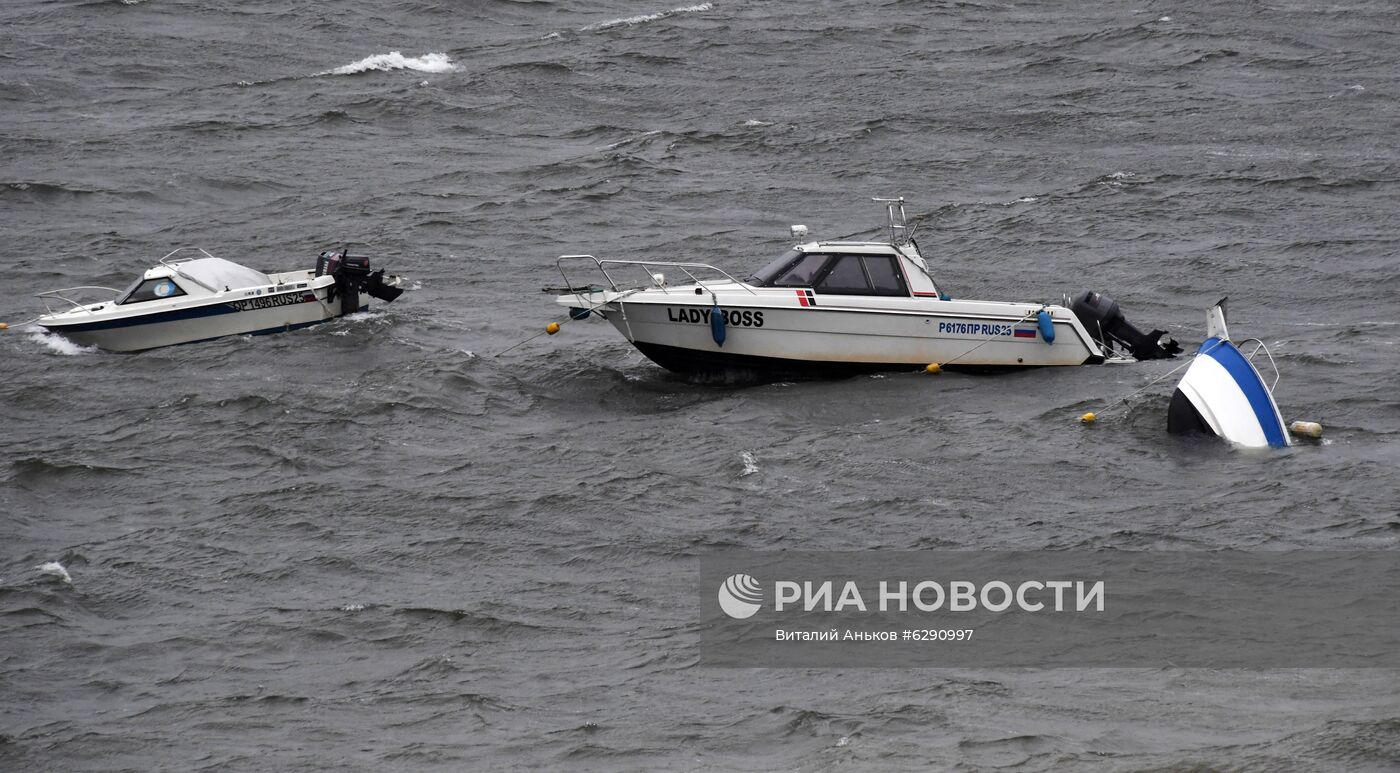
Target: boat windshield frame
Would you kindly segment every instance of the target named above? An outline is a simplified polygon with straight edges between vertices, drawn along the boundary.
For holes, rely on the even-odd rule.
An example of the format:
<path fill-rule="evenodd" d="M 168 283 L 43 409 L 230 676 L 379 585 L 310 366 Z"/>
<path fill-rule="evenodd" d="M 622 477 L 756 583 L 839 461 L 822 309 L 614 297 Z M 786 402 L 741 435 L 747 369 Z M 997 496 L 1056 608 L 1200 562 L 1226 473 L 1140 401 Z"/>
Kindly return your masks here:
<path fill-rule="evenodd" d="M 789 270 L 799 261 L 809 253 L 803 250 L 792 248 L 779 257 L 766 264 L 744 280 L 748 284 L 761 287 L 775 286 L 770 283 Z"/>
<path fill-rule="evenodd" d="M 187 295 L 186 290 L 171 276 L 152 277 L 148 278 L 143 275 L 121 293 L 113 304 L 118 305 L 137 304 L 172 299 Z M 164 295 L 159 294 L 154 288 L 167 281 L 175 290 Z M 150 297 L 135 298 L 135 295 L 148 285 L 152 285 L 152 293 Z"/>

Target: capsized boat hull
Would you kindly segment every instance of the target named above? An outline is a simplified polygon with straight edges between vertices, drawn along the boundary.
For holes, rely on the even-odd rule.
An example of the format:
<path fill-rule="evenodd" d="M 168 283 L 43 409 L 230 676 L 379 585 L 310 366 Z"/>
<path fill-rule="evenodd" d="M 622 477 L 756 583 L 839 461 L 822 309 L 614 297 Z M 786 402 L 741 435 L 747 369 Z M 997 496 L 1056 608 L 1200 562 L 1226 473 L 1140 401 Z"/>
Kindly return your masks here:
<path fill-rule="evenodd" d="M 1212 337 L 1204 342 L 1173 394 L 1168 411 L 1168 431 L 1174 434 L 1212 434 L 1244 448 L 1284 447 L 1290 445 L 1290 436 L 1271 392 L 1254 366 L 1228 338 Z"/>

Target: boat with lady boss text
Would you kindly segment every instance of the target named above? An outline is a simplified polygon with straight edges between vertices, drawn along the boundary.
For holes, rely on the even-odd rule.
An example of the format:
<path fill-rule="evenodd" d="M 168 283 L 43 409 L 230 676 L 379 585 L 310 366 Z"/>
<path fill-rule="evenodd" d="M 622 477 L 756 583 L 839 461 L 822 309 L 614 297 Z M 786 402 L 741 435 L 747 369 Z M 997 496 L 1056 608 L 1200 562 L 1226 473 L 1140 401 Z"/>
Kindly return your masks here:
<path fill-rule="evenodd" d="M 556 262 L 566 286 L 548 289 L 576 320 L 596 314 L 609 322 L 644 355 L 669 370 L 694 375 L 749 373 L 781 377 L 929 368 L 983 370 L 1082 365 L 1171 357 L 1181 349 L 1159 329 L 1144 333 L 1129 324 L 1112 298 L 1089 291 L 1061 304 L 955 299 L 946 292 L 917 246 L 902 198 L 876 198 L 886 209 L 887 235 L 883 241 L 803 241 L 744 280 L 703 263 L 600 259 L 590 255 L 563 255 Z M 575 284 L 581 269 L 591 272 L 592 284 Z M 794 238 L 807 237 L 806 226 L 792 226 Z"/>

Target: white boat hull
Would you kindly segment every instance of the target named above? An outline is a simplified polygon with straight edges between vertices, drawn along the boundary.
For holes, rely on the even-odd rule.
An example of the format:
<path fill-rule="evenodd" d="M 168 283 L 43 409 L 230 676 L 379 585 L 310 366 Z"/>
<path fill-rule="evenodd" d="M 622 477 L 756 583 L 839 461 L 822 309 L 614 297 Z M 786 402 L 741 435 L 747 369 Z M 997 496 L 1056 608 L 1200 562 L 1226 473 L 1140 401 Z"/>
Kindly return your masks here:
<path fill-rule="evenodd" d="M 108 351 L 131 352 L 172 345 L 197 342 L 231 335 L 276 333 L 310 326 L 341 316 L 341 299 L 326 300 L 334 285 L 329 276 L 313 282 L 311 272 L 304 272 L 298 277 L 307 287 L 283 291 L 222 293 L 212 298 L 200 298 L 187 303 L 169 304 L 158 310 L 136 309 L 122 316 L 84 314 L 81 310 L 46 317 L 38 321 L 39 325 L 82 346 L 94 346 Z"/>
<path fill-rule="evenodd" d="M 850 372 L 924 368 L 935 364 L 941 368 L 982 370 L 1093 364 L 1119 358 L 1110 347 L 1121 344 L 1138 360 L 1170 357 L 1179 350 L 1174 341 L 1163 342 L 1164 331 L 1141 332 L 1128 323 L 1114 300 L 1090 291 L 1075 299 L 1072 307 L 1039 303 L 954 300 L 939 286 L 913 240 L 902 198 L 877 198 L 886 207 L 889 237 L 884 241 L 815 241 L 796 245 L 742 280 L 712 265 L 691 262 L 603 260 L 585 254 L 561 255 L 555 263 L 564 282 L 556 299 L 576 320 L 595 312 L 604 317 L 647 357 L 673 372 L 726 375 L 735 371 L 798 372 Z M 590 274 L 585 285 L 568 276 L 581 268 Z M 793 226 L 793 237 L 806 237 L 806 226 Z M 1099 333 L 1091 337 L 1087 324 L 1093 324 Z"/>
<path fill-rule="evenodd" d="M 733 369 L 859 371 L 922 368 L 933 362 L 951 368 L 979 369 L 1081 365 L 1103 361 L 1103 355 L 1069 310 L 1058 306 L 1043 307 L 1053 317 L 1054 343 L 1046 342 L 1036 321 L 1040 305 L 907 299 L 883 309 L 845 307 L 827 295 L 820 306 L 777 305 L 774 298 L 746 298 L 734 293 L 728 298 L 721 297 L 719 307 L 725 318 L 723 344 L 717 341 L 711 321 L 715 306 L 667 297 L 658 300 L 629 298 L 596 309 L 639 349 L 663 367 L 683 373 Z"/>
<path fill-rule="evenodd" d="M 1168 430 L 1177 434 L 1197 433 L 1214 435 L 1243 448 L 1285 447 L 1291 444 L 1291 438 L 1272 394 L 1255 367 L 1227 338 L 1212 337 L 1203 343 L 1174 393 L 1169 407 Z"/>

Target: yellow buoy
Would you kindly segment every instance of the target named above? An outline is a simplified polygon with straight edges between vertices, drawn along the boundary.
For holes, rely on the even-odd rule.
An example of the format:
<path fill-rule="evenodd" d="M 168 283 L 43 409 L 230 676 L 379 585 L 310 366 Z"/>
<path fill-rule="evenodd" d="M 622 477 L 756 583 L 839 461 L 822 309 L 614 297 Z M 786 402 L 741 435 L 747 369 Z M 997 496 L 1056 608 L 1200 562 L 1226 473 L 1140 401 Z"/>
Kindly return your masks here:
<path fill-rule="evenodd" d="M 1080 421 L 1087 424 L 1094 423 L 1097 417 L 1094 412 L 1087 412 L 1080 417 Z"/>
<path fill-rule="evenodd" d="M 549 335 L 553 335 L 559 332 L 561 326 L 556 322 L 552 322 L 547 325 L 545 330 Z"/>
<path fill-rule="evenodd" d="M 929 363 L 925 369 L 926 373 L 933 374 L 937 374 L 941 372 L 941 366 L 937 363 Z"/>
<path fill-rule="evenodd" d="M 1323 429 L 1320 423 L 1307 421 L 1294 421 L 1289 426 L 1289 431 L 1295 435 L 1300 435 L 1313 438 L 1320 438 L 1323 434 Z"/>

